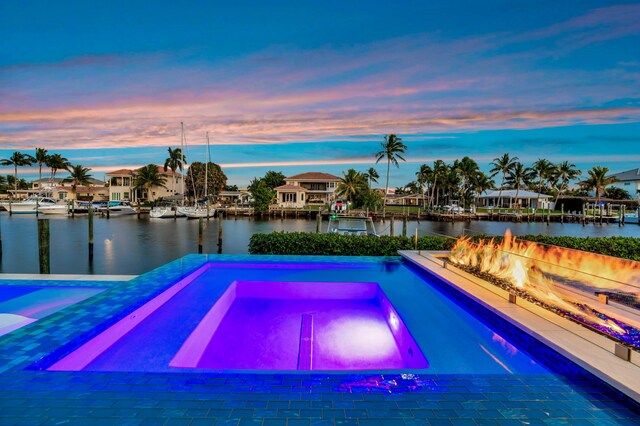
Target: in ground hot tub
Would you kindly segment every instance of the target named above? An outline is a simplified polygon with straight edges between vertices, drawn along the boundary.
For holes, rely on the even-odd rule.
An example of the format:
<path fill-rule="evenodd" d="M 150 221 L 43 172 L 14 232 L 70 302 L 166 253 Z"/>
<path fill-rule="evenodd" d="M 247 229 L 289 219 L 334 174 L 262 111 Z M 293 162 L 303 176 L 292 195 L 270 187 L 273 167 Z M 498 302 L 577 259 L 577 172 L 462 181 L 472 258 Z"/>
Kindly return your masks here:
<path fill-rule="evenodd" d="M 234 281 L 206 315 L 172 360 L 169 366 L 214 369 L 299 370 L 360 370 L 383 369 L 428 368 L 428 363 L 395 310 L 376 282 L 290 282 Z"/>

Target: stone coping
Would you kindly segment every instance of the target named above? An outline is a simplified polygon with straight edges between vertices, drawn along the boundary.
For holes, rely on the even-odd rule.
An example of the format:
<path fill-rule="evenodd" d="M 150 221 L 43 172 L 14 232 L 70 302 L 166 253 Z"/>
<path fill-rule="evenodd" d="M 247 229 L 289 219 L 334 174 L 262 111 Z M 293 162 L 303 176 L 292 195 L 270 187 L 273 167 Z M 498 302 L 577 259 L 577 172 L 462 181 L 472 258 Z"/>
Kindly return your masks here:
<path fill-rule="evenodd" d="M 507 291 L 463 271 L 450 264 L 446 265 L 441 258 L 436 257 L 444 252 L 399 251 L 401 256 L 424 270 L 440 277 L 446 284 L 450 285 L 520 329 L 556 351 L 612 387 L 624 393 L 636 402 L 640 402 L 640 353 L 631 350 L 630 362 L 615 356 L 615 342 L 608 338 L 536 305 L 518 298 L 515 303 L 511 303 Z"/>
<path fill-rule="evenodd" d="M 92 275 L 88 274 L 84 275 L 76 274 L 30 274 L 6 273 L 4 274 L 0 274 L 0 280 L 23 280 L 42 281 L 46 280 L 61 281 L 128 281 L 138 276 L 136 275 Z"/>

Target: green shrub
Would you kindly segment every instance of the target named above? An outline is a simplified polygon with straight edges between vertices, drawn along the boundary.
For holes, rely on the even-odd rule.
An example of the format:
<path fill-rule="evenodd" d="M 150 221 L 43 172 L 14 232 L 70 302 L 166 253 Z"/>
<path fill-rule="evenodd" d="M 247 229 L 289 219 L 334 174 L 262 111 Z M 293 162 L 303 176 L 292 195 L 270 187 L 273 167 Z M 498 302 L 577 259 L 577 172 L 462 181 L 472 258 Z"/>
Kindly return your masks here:
<path fill-rule="evenodd" d="M 268 234 L 252 234 L 249 245 L 249 254 L 301 255 L 338 255 L 361 256 L 396 256 L 398 250 L 413 250 L 413 238 L 397 236 L 393 237 L 387 236 L 348 236 L 336 234 L 324 234 L 297 232 L 276 232 Z M 633 260 L 640 261 L 640 238 L 626 237 L 580 237 L 533 235 L 526 235 L 517 238 L 524 240 L 574 249 Z M 418 239 L 418 250 L 449 250 L 455 243 L 455 239 L 439 236 L 423 236 Z M 473 239 L 493 238 L 487 235 L 477 235 Z M 502 241 L 502 237 L 493 237 L 498 242 Z"/>
<path fill-rule="evenodd" d="M 249 253 L 254 254 L 303 255 L 339 255 L 362 256 L 396 256 L 398 250 L 413 250 L 413 240 L 407 237 L 373 236 L 348 236 L 336 234 L 325 234 L 294 232 L 290 233 L 282 232 L 276 232 L 268 234 L 252 234 L 249 245 Z M 419 238 L 418 248 L 422 250 L 445 250 L 450 249 L 455 241 L 445 237 L 429 236 Z"/>

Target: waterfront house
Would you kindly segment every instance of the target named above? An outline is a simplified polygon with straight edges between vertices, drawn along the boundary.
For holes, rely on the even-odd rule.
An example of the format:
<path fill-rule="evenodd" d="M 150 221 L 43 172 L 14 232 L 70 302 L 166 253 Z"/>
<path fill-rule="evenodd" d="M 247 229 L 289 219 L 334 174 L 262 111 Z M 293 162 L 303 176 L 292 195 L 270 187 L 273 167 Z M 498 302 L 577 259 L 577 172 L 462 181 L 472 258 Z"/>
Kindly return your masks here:
<path fill-rule="evenodd" d="M 217 197 L 217 201 L 220 205 L 225 206 L 248 206 L 252 200 L 250 192 L 245 188 L 240 188 L 236 191 L 228 191 L 224 190 L 219 193 Z"/>
<path fill-rule="evenodd" d="M 526 190 L 521 190 L 510 189 L 506 190 L 491 190 L 483 192 L 478 198 L 478 207 L 491 207 L 510 208 L 515 207 L 541 209 L 553 208 L 552 197 L 548 195 Z"/>
<path fill-rule="evenodd" d="M 612 177 L 616 178 L 616 182 L 608 186 L 610 187 L 616 187 L 624 190 L 628 192 L 633 199 L 640 199 L 640 168 L 630 170 L 610 175 L 607 177 Z"/>
<path fill-rule="evenodd" d="M 323 205 L 330 204 L 336 197 L 335 193 L 342 178 L 329 174 L 320 172 L 308 172 L 295 175 L 285 178 L 285 185 L 280 186 L 275 188 L 277 196 L 277 203 L 278 207 L 283 207 L 302 208 L 308 204 Z"/>
<path fill-rule="evenodd" d="M 175 174 L 175 182 L 172 182 L 173 175 L 171 170 L 164 171 L 163 166 L 157 166 L 158 172 L 166 178 L 165 186 L 152 186 L 149 191 L 149 199 L 147 199 L 147 191 L 134 188 L 134 178 L 135 174 L 139 169 L 132 170 L 130 169 L 121 169 L 106 173 L 109 184 L 109 201 L 154 201 L 161 198 L 173 197 L 177 195 L 181 195 L 183 175 L 177 171 Z"/>

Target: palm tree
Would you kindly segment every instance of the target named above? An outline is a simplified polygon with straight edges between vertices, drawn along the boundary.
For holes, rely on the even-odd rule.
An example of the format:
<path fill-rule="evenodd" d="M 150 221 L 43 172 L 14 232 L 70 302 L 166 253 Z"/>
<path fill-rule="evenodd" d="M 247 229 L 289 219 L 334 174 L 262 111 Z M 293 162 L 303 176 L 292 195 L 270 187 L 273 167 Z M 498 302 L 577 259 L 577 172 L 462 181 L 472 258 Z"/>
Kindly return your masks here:
<path fill-rule="evenodd" d="M 67 169 L 70 165 L 70 163 L 67 158 L 63 157 L 59 154 L 53 154 L 49 155 L 45 161 L 45 165 L 47 165 L 51 170 L 51 180 L 55 179 L 56 174 L 57 170 L 63 169 Z"/>
<path fill-rule="evenodd" d="M 186 157 L 184 157 L 181 148 L 177 148 L 173 149 L 170 147 L 168 147 L 169 156 L 165 159 L 164 168 L 165 173 L 170 168 L 172 172 L 172 192 L 175 196 L 175 174 L 177 170 L 183 171 L 184 163 L 186 163 Z"/>
<path fill-rule="evenodd" d="M 515 164 L 518 160 L 518 157 L 511 157 L 508 153 L 504 153 L 502 157 L 497 157 L 489 164 L 493 166 L 490 172 L 491 173 L 490 177 L 492 178 L 500 173 L 502 176 L 499 192 L 498 201 L 498 205 L 502 204 L 501 203 L 501 196 L 503 187 L 504 187 L 506 176 L 513 168 Z"/>
<path fill-rule="evenodd" d="M 146 193 L 146 199 L 150 201 L 150 196 L 149 192 L 152 186 L 158 186 L 166 188 L 165 184 L 166 182 L 166 177 L 159 172 L 157 166 L 153 164 L 148 165 L 143 167 L 135 173 L 133 178 L 134 188 L 144 190 Z"/>
<path fill-rule="evenodd" d="M 533 163 L 532 168 L 534 175 L 538 180 L 538 186 L 536 204 L 536 214 L 539 207 L 539 202 L 540 194 L 542 190 L 544 183 L 552 177 L 555 170 L 554 164 L 545 159 L 540 159 Z"/>
<path fill-rule="evenodd" d="M 420 188 L 420 192 L 423 197 L 425 192 L 424 190 L 425 184 L 427 184 L 433 179 L 434 173 L 433 169 L 429 166 L 423 163 L 417 173 L 416 171 L 417 182 Z M 425 198 L 423 207 L 426 208 L 426 200 Z"/>
<path fill-rule="evenodd" d="M 17 190 L 18 188 L 17 170 L 19 166 L 28 166 L 34 163 L 35 159 L 31 155 L 23 153 L 16 151 L 7 159 L 0 160 L 0 164 L 4 166 L 14 166 L 14 189 Z"/>
<path fill-rule="evenodd" d="M 377 180 L 380 176 L 375 168 L 371 167 L 372 168 L 369 168 L 365 174 L 369 183 L 369 187 L 371 187 L 372 182 L 376 183 L 378 182 Z"/>
<path fill-rule="evenodd" d="M 42 148 L 36 148 L 35 155 L 35 162 L 38 164 L 39 168 L 39 180 L 43 179 L 42 178 L 42 166 L 46 163 L 48 156 L 48 152 L 46 149 Z"/>
<path fill-rule="evenodd" d="M 614 177 L 608 177 L 606 176 L 609 171 L 608 167 L 594 166 L 588 173 L 589 177 L 585 181 L 581 182 L 582 186 L 588 189 L 595 189 L 596 195 L 596 205 L 599 205 L 601 192 L 606 195 L 606 186 L 612 184 L 618 180 Z"/>
<path fill-rule="evenodd" d="M 398 160 L 406 161 L 402 156 L 407 148 L 402 141 L 403 140 L 394 134 L 390 134 L 384 136 L 385 142 L 381 142 L 382 150 L 376 153 L 376 163 L 380 162 L 382 159 L 387 158 L 387 170 L 385 191 L 383 201 L 383 219 L 386 214 L 386 202 L 389 185 L 390 168 L 391 162 L 397 167 L 399 167 Z"/>
<path fill-rule="evenodd" d="M 516 193 L 515 198 L 517 200 L 519 193 L 519 189 L 523 186 L 528 185 L 533 177 L 533 172 L 530 168 L 526 167 L 520 162 L 515 162 L 511 170 L 508 172 L 506 182 L 511 189 L 516 189 Z M 510 209 L 512 206 L 510 204 Z"/>
<path fill-rule="evenodd" d="M 569 161 L 565 161 L 555 166 L 555 178 L 559 181 L 558 193 L 556 197 L 556 204 L 563 191 L 567 189 L 570 181 L 576 178 L 581 175 L 581 171 L 575 168 L 575 164 L 569 163 Z"/>
<path fill-rule="evenodd" d="M 456 171 L 460 176 L 462 180 L 462 192 L 463 208 L 467 208 L 466 204 L 468 188 L 469 184 L 479 170 L 478 164 L 468 156 L 464 156 L 460 161 L 455 163 L 456 167 L 455 166 Z"/>
<path fill-rule="evenodd" d="M 438 197 L 440 191 L 436 192 L 437 183 L 439 179 L 444 181 L 448 172 L 448 165 L 441 160 L 435 160 L 433 166 L 433 181 L 431 193 L 430 202 L 432 207 L 438 204 Z M 435 194 L 435 199 L 433 198 Z"/>
<path fill-rule="evenodd" d="M 79 164 L 74 166 L 68 166 L 67 169 L 70 173 L 72 194 L 74 195 L 74 200 L 76 197 L 77 187 L 83 185 L 88 185 L 92 176 L 89 173 L 90 169 Z"/>
<path fill-rule="evenodd" d="M 478 200 L 480 195 L 484 192 L 495 187 L 494 181 L 482 171 L 478 171 L 472 180 L 473 189 L 476 194 L 476 205 L 478 204 Z"/>
<path fill-rule="evenodd" d="M 340 183 L 338 185 L 336 192 L 337 196 L 345 198 L 349 201 L 352 201 L 354 196 L 359 192 L 367 188 L 367 181 L 365 175 L 356 171 L 355 169 L 349 169 L 346 174 L 343 172 L 343 176 Z"/>

